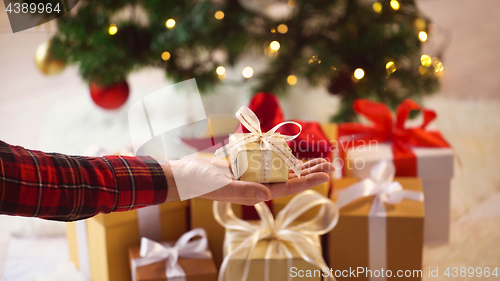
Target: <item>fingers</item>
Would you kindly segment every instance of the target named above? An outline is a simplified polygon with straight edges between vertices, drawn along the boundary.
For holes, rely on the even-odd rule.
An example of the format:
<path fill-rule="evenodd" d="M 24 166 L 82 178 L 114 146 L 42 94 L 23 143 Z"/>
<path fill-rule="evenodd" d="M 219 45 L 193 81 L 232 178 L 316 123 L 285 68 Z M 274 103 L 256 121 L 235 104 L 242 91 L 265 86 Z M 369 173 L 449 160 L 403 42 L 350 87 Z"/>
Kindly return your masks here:
<path fill-rule="evenodd" d="M 231 183 L 221 188 L 210 193 L 202 197 L 205 198 L 210 199 L 218 201 L 229 202 L 244 205 L 254 205 L 263 201 L 271 200 L 271 191 L 265 186 L 259 183 L 242 181 L 232 181 Z"/>
<path fill-rule="evenodd" d="M 327 173 L 332 173 L 334 170 L 334 165 L 326 160 L 327 159 L 318 158 L 309 161 L 298 167 L 302 169 L 300 175 L 303 176 L 314 173 L 322 172 Z M 289 179 L 290 178 L 294 178 L 298 176 L 292 171 L 290 171 Z"/>
<path fill-rule="evenodd" d="M 291 195 L 296 194 L 310 188 L 321 184 L 329 180 L 329 174 L 322 172 L 318 172 L 314 173 L 308 174 L 303 177 L 299 178 L 291 178 L 285 183 L 265 184 L 269 189 L 271 193 L 271 199 L 287 196 Z"/>

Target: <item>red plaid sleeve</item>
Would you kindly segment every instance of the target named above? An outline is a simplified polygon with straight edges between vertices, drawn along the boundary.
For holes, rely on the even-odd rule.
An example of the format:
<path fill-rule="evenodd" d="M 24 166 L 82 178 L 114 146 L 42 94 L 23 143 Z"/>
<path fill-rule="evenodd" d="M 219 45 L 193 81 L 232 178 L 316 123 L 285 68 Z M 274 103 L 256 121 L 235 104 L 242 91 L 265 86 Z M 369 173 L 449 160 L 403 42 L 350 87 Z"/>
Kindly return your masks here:
<path fill-rule="evenodd" d="M 73 156 L 29 150 L 0 141 L 0 214 L 25 216 L 64 221 L 70 221 L 87 218 L 100 213 L 107 213 L 115 211 L 124 211 L 165 202 L 167 195 L 167 182 L 161 166 L 153 159 L 149 157 L 133 157 L 117 156 L 91 157 Z"/>

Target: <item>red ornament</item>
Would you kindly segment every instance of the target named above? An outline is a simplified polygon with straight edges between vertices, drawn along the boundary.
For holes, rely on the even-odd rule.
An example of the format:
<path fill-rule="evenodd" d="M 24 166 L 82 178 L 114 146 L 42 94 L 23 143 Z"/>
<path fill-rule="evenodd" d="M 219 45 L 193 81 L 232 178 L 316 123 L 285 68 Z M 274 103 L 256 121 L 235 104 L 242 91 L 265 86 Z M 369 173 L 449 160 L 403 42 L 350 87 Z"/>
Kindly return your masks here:
<path fill-rule="evenodd" d="M 129 87 L 127 81 L 123 81 L 109 86 L 100 86 L 93 82 L 90 85 L 90 93 L 93 100 L 98 106 L 104 109 L 109 110 L 117 109 L 126 103 L 129 96 Z"/>

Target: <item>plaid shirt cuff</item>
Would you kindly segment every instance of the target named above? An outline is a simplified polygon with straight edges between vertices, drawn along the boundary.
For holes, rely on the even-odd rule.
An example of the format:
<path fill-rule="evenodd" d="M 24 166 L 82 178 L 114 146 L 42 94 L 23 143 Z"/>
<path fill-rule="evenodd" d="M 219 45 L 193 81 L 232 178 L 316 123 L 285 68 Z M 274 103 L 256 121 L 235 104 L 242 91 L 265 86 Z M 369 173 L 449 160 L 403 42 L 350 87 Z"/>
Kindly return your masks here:
<path fill-rule="evenodd" d="M 112 166 L 114 178 L 114 184 L 118 192 L 114 202 L 112 211 L 125 211 L 146 206 L 164 203 L 167 197 L 167 182 L 163 170 L 157 161 L 150 157 L 105 156 L 104 158 L 108 164 Z"/>

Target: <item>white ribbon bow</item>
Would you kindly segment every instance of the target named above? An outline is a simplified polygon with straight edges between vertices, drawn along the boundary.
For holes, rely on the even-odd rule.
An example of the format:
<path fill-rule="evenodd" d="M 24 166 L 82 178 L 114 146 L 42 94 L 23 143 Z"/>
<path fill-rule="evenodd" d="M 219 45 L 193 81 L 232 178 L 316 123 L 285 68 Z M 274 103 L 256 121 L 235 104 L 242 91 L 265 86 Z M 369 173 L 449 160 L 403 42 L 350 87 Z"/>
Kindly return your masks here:
<path fill-rule="evenodd" d="M 226 228 L 225 247 L 234 242 L 240 243 L 236 248 L 226 255 L 222 263 L 219 273 L 218 281 L 226 280 L 226 272 L 229 260 L 235 255 L 243 253 L 246 258 L 245 265 L 240 281 L 245 281 L 249 273 L 252 255 L 259 241 L 264 240 L 270 240 L 265 256 L 265 262 L 264 281 L 269 281 L 269 259 L 274 258 L 287 258 L 289 267 L 291 267 L 292 257 L 291 248 L 298 252 L 301 258 L 321 269 L 327 266 L 322 256 L 321 247 L 319 237 L 334 228 L 338 221 L 339 213 L 337 206 L 331 200 L 312 190 L 306 190 L 292 198 L 282 211 L 274 218 L 268 207 L 265 203 L 258 203 L 255 207 L 261 219 L 260 224 L 253 224 L 240 219 L 234 214 L 230 203 L 214 202 L 213 208 L 215 219 Z M 317 215 L 311 220 L 291 225 L 298 217 L 315 206 L 321 206 Z M 285 273 L 290 281 L 291 274 Z M 336 280 L 333 276 L 329 280 Z"/>
<path fill-rule="evenodd" d="M 159 243 L 144 237 L 141 239 L 140 254 L 140 258 L 132 259 L 131 265 L 132 271 L 132 277 L 133 281 L 136 281 L 136 268 L 161 261 L 166 261 L 166 270 L 165 274 L 168 279 L 175 278 L 179 281 L 184 280 L 186 275 L 183 269 L 178 263 L 178 258 L 211 259 L 211 253 L 208 249 L 208 244 L 205 230 L 201 228 L 196 228 L 187 232 L 180 237 L 173 246 L 171 246 L 165 243 Z M 193 241 L 189 241 L 198 235 L 202 238 Z"/>
<path fill-rule="evenodd" d="M 381 160 L 372 167 L 370 171 L 370 177 L 359 182 L 340 192 L 337 201 L 339 208 L 343 207 L 360 198 L 370 196 L 374 196 L 370 211 L 370 216 L 386 216 L 386 209 L 384 204 L 398 204 L 404 199 L 419 201 L 423 201 L 423 193 L 409 190 L 404 190 L 399 182 L 394 182 L 393 180 L 395 176 L 395 167 L 392 161 Z"/>
<path fill-rule="evenodd" d="M 294 139 L 299 136 L 302 130 L 302 127 L 299 123 L 291 121 L 287 121 L 280 123 L 267 132 L 266 133 L 262 133 L 259 120 L 255 113 L 246 106 L 242 106 L 235 114 L 238 119 L 245 128 L 247 128 L 250 133 L 249 135 L 237 141 L 232 142 L 217 150 L 215 152 L 212 162 L 222 159 L 228 155 L 233 154 L 235 150 L 238 146 L 257 141 L 260 141 L 261 149 L 266 149 L 275 152 L 279 157 L 283 159 L 288 166 L 294 171 L 298 178 L 300 178 L 300 171 L 296 164 L 298 161 L 288 148 L 283 149 L 283 143 Z M 274 134 L 278 129 L 287 124 L 293 124 L 299 127 L 299 131 L 296 135 L 288 136 L 290 135 Z M 270 168 L 270 165 L 266 165 Z"/>
<path fill-rule="evenodd" d="M 392 161 L 385 160 L 381 160 L 372 167 L 370 171 L 370 177 L 354 184 L 346 189 L 339 192 L 337 203 L 340 209 L 345 206 L 358 199 L 369 196 L 375 196 L 370 209 L 368 223 L 369 270 L 376 270 L 387 269 L 387 228 L 386 221 L 387 213 L 385 204 L 398 204 L 404 199 L 419 201 L 423 201 L 424 197 L 423 192 L 408 190 L 404 190 L 399 182 L 394 182 L 395 172 L 395 167 Z M 368 280 L 386 280 L 386 277 L 372 277 Z"/>

